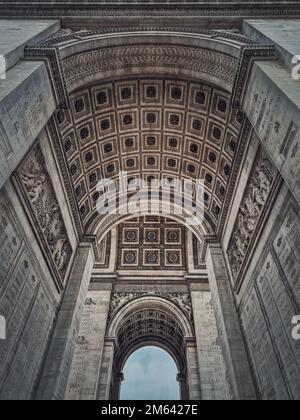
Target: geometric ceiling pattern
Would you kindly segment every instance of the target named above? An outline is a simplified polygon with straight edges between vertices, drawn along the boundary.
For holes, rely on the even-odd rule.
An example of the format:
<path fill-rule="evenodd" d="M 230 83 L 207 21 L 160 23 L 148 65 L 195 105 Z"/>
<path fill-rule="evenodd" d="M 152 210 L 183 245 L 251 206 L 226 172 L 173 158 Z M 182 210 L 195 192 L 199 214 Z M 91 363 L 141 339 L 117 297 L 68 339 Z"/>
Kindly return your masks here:
<path fill-rule="evenodd" d="M 146 310 L 141 310 L 127 317 L 124 322 L 118 333 L 117 340 L 118 352 L 131 345 L 137 340 L 147 337 L 160 339 L 160 338 L 172 344 L 172 347 L 175 347 L 180 355 L 184 358 L 185 353 L 183 349 L 184 345 L 184 335 L 182 330 L 178 323 L 174 318 L 163 311 L 156 309 L 144 309 Z"/>
<path fill-rule="evenodd" d="M 99 194 L 96 189 L 97 183 L 102 177 L 116 179 L 120 171 L 127 171 L 130 182 L 139 177 L 150 183 L 156 179 L 177 177 L 192 180 L 205 179 L 205 216 L 213 232 L 219 223 L 238 140 L 240 125 L 236 112 L 231 110 L 229 94 L 217 88 L 199 83 L 176 79 L 142 78 L 113 81 L 95 85 L 74 93 L 70 97 L 71 109 L 57 113 L 57 121 L 63 143 L 64 151 L 78 206 L 78 210 L 84 227 L 97 216 L 96 205 Z"/>
<path fill-rule="evenodd" d="M 174 222 L 174 220 L 162 218 L 157 216 L 143 216 L 145 217 L 135 218 L 123 223 L 118 226 L 118 257 L 117 270 L 175 270 L 186 271 L 186 242 L 185 227 L 181 224 Z"/>

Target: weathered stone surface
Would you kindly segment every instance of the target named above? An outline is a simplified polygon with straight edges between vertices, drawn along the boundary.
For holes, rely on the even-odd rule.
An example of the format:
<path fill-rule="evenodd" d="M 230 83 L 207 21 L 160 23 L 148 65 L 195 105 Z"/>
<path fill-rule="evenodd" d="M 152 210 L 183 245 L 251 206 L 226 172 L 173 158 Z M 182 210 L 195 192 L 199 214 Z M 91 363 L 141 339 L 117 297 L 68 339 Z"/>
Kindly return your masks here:
<path fill-rule="evenodd" d="M 66 388 L 80 325 L 80 320 L 83 312 L 85 300 L 92 270 L 93 261 L 92 260 L 91 250 L 89 246 L 79 247 L 75 259 L 71 275 L 72 281 L 68 284 L 56 324 L 54 333 L 47 357 L 42 377 L 38 388 L 37 398 L 44 400 L 63 399 Z"/>
<path fill-rule="evenodd" d="M 45 157 L 42 152 L 40 145 L 37 143 L 25 159 L 17 172 L 21 185 L 28 200 L 28 204 L 31 208 L 34 214 L 34 224 L 39 228 L 39 233 L 44 239 L 49 249 L 50 255 L 56 268 L 62 282 L 64 284 L 65 277 L 72 255 L 72 250 L 58 201 L 55 193 L 55 189 L 46 166 Z"/>
<path fill-rule="evenodd" d="M 292 62 L 293 57 L 299 55 L 300 24 L 300 19 L 292 19 L 284 20 L 278 19 L 270 20 L 260 19 L 258 20 L 248 20 L 243 22 L 243 33 L 253 40 L 266 45 L 275 45 L 280 55 L 281 59 L 289 70 L 292 71 L 294 64 Z"/>
<path fill-rule="evenodd" d="M 100 369 L 102 358 L 102 352 L 107 324 L 108 315 L 110 304 L 111 290 L 104 290 L 102 291 L 89 291 L 85 301 L 84 311 L 81 320 L 79 334 L 77 338 L 74 356 L 65 397 L 68 400 L 87 400 L 96 398 Z"/>
<path fill-rule="evenodd" d="M 6 80 L 0 80 L 0 152 L 0 188 L 1 188 L 22 160 L 55 110 L 55 103 L 46 67 L 44 63 L 36 62 L 21 62 L 8 71 Z"/>
<path fill-rule="evenodd" d="M 300 260 L 299 242 L 300 224 L 299 212 L 293 200 L 287 199 L 278 209 L 274 209 L 267 226 L 268 232 L 263 239 L 261 246 L 265 248 L 262 255 L 258 256 L 256 251 L 253 260 L 257 263 L 252 265 L 249 274 L 251 280 L 242 295 L 240 309 L 246 341 L 251 355 L 252 364 L 255 370 L 258 386 L 263 399 L 299 399 L 299 392 L 300 342 L 292 339 L 292 320 L 298 310 L 299 304 L 299 282 Z"/>
<path fill-rule="evenodd" d="M 300 202 L 300 150 L 299 146 L 300 136 L 299 126 L 300 110 L 300 96 L 299 81 L 292 79 L 291 73 L 278 63 L 264 61 L 255 63 L 250 78 L 244 102 L 243 107 L 248 117 L 256 131 L 261 141 L 278 170 L 299 202 Z"/>
<path fill-rule="evenodd" d="M 18 217 L 10 207 L 11 205 L 1 191 L 0 198 L 0 254 L 1 258 L 0 283 L 0 314 L 6 318 L 6 340 L 0 341 L 0 399 L 30 399 L 34 393 L 34 388 L 41 366 L 51 331 L 57 303 L 49 284 L 51 280 L 48 272 L 43 272 L 26 237 L 30 225 L 20 221 Z"/>
<path fill-rule="evenodd" d="M 21 20 L 17 21 L 11 20 L 6 20 L 0 19 L 0 55 L 5 58 L 6 64 L 6 70 L 8 70 L 15 65 L 18 61 L 22 59 L 24 55 L 24 49 L 27 45 L 33 46 L 46 39 L 55 33 L 60 29 L 60 22 L 53 20 L 46 20 L 42 21 L 36 20 Z"/>
<path fill-rule="evenodd" d="M 193 305 L 193 312 L 197 345 L 198 360 L 200 380 L 201 400 L 226 400 L 230 399 L 230 385 L 227 380 L 226 366 L 222 351 L 221 340 L 218 334 L 211 293 L 209 290 L 199 290 L 195 287 L 191 286 L 191 294 Z"/>
<path fill-rule="evenodd" d="M 232 398 L 241 400 L 255 399 L 256 395 L 251 376 L 250 369 L 244 345 L 241 331 L 229 278 L 222 250 L 218 245 L 210 245 L 208 251 L 207 266 L 209 279 L 219 335 L 221 339 L 224 355 L 232 389 Z"/>
<path fill-rule="evenodd" d="M 276 179 L 277 172 L 265 152 L 261 148 L 257 154 L 239 209 L 239 211 L 227 252 L 232 276 L 236 282 L 242 269 L 243 264 L 247 259 L 247 255 L 257 229 L 263 212 L 266 206 Z"/>
<path fill-rule="evenodd" d="M 24 44 L 35 45 L 60 27 L 59 22 L 5 22 L 0 29 L 0 46 L 9 66 L 6 80 L 0 81 L 0 313 L 7 321 L 7 340 L 0 340 L 0 399 L 118 399 L 125 359 L 142 345 L 156 345 L 168 350 L 176 359 L 182 398 L 210 400 L 219 399 L 300 399 L 300 342 L 291 337 L 291 320 L 300 308 L 300 153 L 300 93 L 298 81 L 292 79 L 290 59 L 297 52 L 300 31 L 298 21 L 246 22 L 243 30 L 252 38 L 267 44 L 275 43 L 282 62 L 263 60 L 254 63 L 246 86 L 243 108 L 250 123 L 243 121 L 239 111 L 230 107 L 230 91 L 235 78 L 237 60 L 241 46 L 255 45 L 234 29 L 220 33 L 195 30 L 188 35 L 190 18 L 198 25 L 201 3 L 184 7 L 154 8 L 132 4 L 133 20 L 127 8 L 95 7 L 108 28 L 114 18 L 125 19 L 119 34 L 61 31 L 57 43 L 52 37 L 42 46 L 60 50 L 67 88 L 81 87 L 70 94 L 70 109 L 56 110 L 46 65 L 38 61 L 22 61 Z M 117 232 L 118 216 L 99 220 L 96 213 L 96 184 L 100 175 L 117 177 L 121 168 L 130 170 L 148 180 L 152 176 L 176 174 L 186 179 L 206 178 L 206 225 L 192 230 L 201 242 L 201 248 L 192 246 L 192 234 L 186 235 L 180 218 L 175 227 L 167 218 L 157 228 L 154 216 L 149 227 L 145 221 L 129 220 Z M 145 27 L 125 35 L 125 23 L 130 25 L 147 15 L 147 26 L 163 18 L 173 23 L 170 33 L 161 29 L 151 38 Z M 68 263 L 78 245 L 76 256 L 68 271 L 56 240 L 48 258 L 46 240 L 53 228 L 61 241 L 70 236 Z M 50 272 L 53 259 L 65 280 L 65 289 L 60 296 Z M 270 13 L 271 2 L 259 2 L 261 14 Z M 240 22 L 244 8 L 229 9 Z M 42 147 L 28 153 L 37 137 Z M 110 226 L 115 231 L 103 241 L 99 241 Z M 179 43 L 178 19 L 185 31 Z M 231 284 L 238 276 L 240 286 L 232 289 Z M 222 6 L 222 14 L 229 13 L 228 3 Z M 277 10 L 286 14 L 300 7 Z M 74 2 L 66 12 L 72 14 L 76 6 Z M 162 78 L 162 65 L 170 69 Z M 11 176 L 18 166 L 19 177 Z M 86 19 L 86 24 L 93 26 L 93 19 Z M 60 12 L 51 4 L 53 14 Z M 259 160 L 254 161 L 260 147 Z"/>

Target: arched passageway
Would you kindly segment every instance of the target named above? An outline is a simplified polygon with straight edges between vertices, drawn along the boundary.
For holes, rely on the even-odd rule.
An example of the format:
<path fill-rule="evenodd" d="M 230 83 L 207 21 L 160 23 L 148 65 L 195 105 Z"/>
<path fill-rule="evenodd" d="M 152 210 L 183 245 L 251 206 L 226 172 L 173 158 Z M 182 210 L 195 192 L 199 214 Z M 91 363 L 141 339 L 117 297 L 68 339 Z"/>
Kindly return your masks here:
<path fill-rule="evenodd" d="M 110 398 L 117 401 L 120 397 L 121 384 L 124 378 L 124 368 L 129 358 L 138 350 L 147 346 L 155 346 L 165 351 L 171 356 L 177 367 L 177 379 L 180 384 L 180 399 L 189 399 L 189 383 L 192 379 L 189 370 L 188 362 L 189 356 L 189 344 L 188 340 L 194 336 L 192 323 L 181 308 L 166 299 L 154 296 L 148 296 L 139 298 L 133 300 L 127 304 L 121 306 L 111 323 L 108 331 L 107 340 L 114 340 L 113 352 L 109 352 L 112 363 L 111 377 L 107 376 L 107 382 L 110 387 Z M 103 377 L 102 371 L 99 375 Z"/>
<path fill-rule="evenodd" d="M 134 352 L 126 362 L 123 370 L 124 380 L 121 389 L 120 400 L 180 400 L 179 389 L 179 385 L 177 379 L 178 369 L 173 359 L 166 351 L 154 346 L 146 346 Z"/>

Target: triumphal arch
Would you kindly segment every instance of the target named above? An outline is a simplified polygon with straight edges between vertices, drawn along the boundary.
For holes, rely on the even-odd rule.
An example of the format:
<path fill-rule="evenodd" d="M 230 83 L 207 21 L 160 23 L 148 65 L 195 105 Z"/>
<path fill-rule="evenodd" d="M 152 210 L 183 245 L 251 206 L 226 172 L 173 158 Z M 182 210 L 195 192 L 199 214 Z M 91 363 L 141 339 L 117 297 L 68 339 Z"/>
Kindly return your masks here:
<path fill-rule="evenodd" d="M 300 111 L 300 2 L 244 1 L 109 2 L 75 1 L 30 2 L 0 1 L 0 219 L 0 315 L 6 324 L 6 338 L 0 341 L 0 399 L 39 399 L 100 400 L 119 399 L 125 362 L 138 349 L 151 344 L 167 351 L 176 363 L 182 400 L 300 399 L 300 343 L 294 329 L 300 314 L 300 133 L 299 129 Z M 191 203 L 197 202 L 197 182 L 202 179 L 201 223 L 188 223 L 190 212 L 170 211 L 163 186 L 175 182 L 190 186 Z M 129 212 L 123 195 L 140 189 L 140 185 L 157 186 L 155 198 L 149 201 L 149 193 L 139 197 L 139 212 Z M 99 206 L 112 198 L 120 211 L 99 212 Z M 112 189 L 98 187 L 104 179 L 116 187 Z"/>

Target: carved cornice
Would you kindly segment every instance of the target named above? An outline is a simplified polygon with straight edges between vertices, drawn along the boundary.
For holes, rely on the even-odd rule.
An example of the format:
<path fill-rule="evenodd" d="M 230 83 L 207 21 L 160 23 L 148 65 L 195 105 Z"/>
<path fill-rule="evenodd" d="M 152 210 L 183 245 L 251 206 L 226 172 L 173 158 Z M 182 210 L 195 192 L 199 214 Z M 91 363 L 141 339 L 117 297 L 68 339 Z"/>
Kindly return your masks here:
<path fill-rule="evenodd" d="M 263 60 L 277 60 L 276 50 L 275 46 L 251 45 L 241 47 L 241 52 L 238 65 L 237 70 L 232 96 L 232 100 L 233 108 L 241 109 L 245 92 L 247 87 L 247 82 L 251 72 L 254 61 Z"/>
<path fill-rule="evenodd" d="M 32 47 L 26 47 L 24 53 L 24 59 L 29 60 L 35 60 L 44 61 L 46 65 L 56 101 L 57 108 L 62 108 L 66 109 L 69 105 L 68 101 L 68 97 L 63 70 L 58 48 Z"/>
<path fill-rule="evenodd" d="M 180 69 L 186 69 L 215 76 L 226 82 L 233 84 L 237 67 L 237 60 L 227 55 L 204 49 L 190 48 L 178 46 L 161 45 L 159 46 L 135 45 L 137 46 L 127 46 L 107 48 L 102 48 L 95 51 L 91 51 L 67 58 L 63 62 L 64 71 L 66 83 L 68 87 L 75 82 L 86 78 L 91 75 L 119 69 L 130 69 L 136 67 L 170 67 Z"/>
<path fill-rule="evenodd" d="M 61 44 L 70 43 L 107 34 L 132 33 L 142 33 L 159 32 L 163 33 L 167 31 L 170 34 L 174 33 L 175 34 L 182 33 L 187 34 L 200 35 L 212 38 L 218 38 L 235 42 L 236 43 L 251 45 L 257 44 L 257 42 L 252 40 L 241 34 L 239 30 L 235 29 L 227 30 L 211 30 L 187 27 L 175 26 L 170 27 L 155 25 L 156 26 L 123 27 L 125 26 L 105 28 L 100 30 L 83 30 L 74 32 L 70 29 L 62 29 L 58 32 L 40 44 L 39 47 L 44 48 L 51 48 L 55 46 L 59 46 Z"/>
<path fill-rule="evenodd" d="M 267 0 L 248 3 L 227 0 L 225 4 L 218 1 L 203 2 L 199 2 L 187 5 L 186 2 L 179 1 L 169 2 L 159 2 L 145 3 L 141 2 L 129 3 L 125 1 L 103 2 L 92 1 L 62 2 L 39 2 L 37 8 L 37 2 L 28 1 L 20 2 L 13 1 L 0 3 L 0 13 L 2 17 L 49 17 L 53 18 L 68 17 L 86 18 L 90 17 L 107 18 L 111 18 L 115 19 L 122 18 L 180 18 L 184 16 L 198 18 L 206 17 L 223 18 L 242 18 L 244 19 L 252 17 L 295 17 L 300 15 L 300 6 L 298 1 L 278 2 L 270 2 Z"/>

